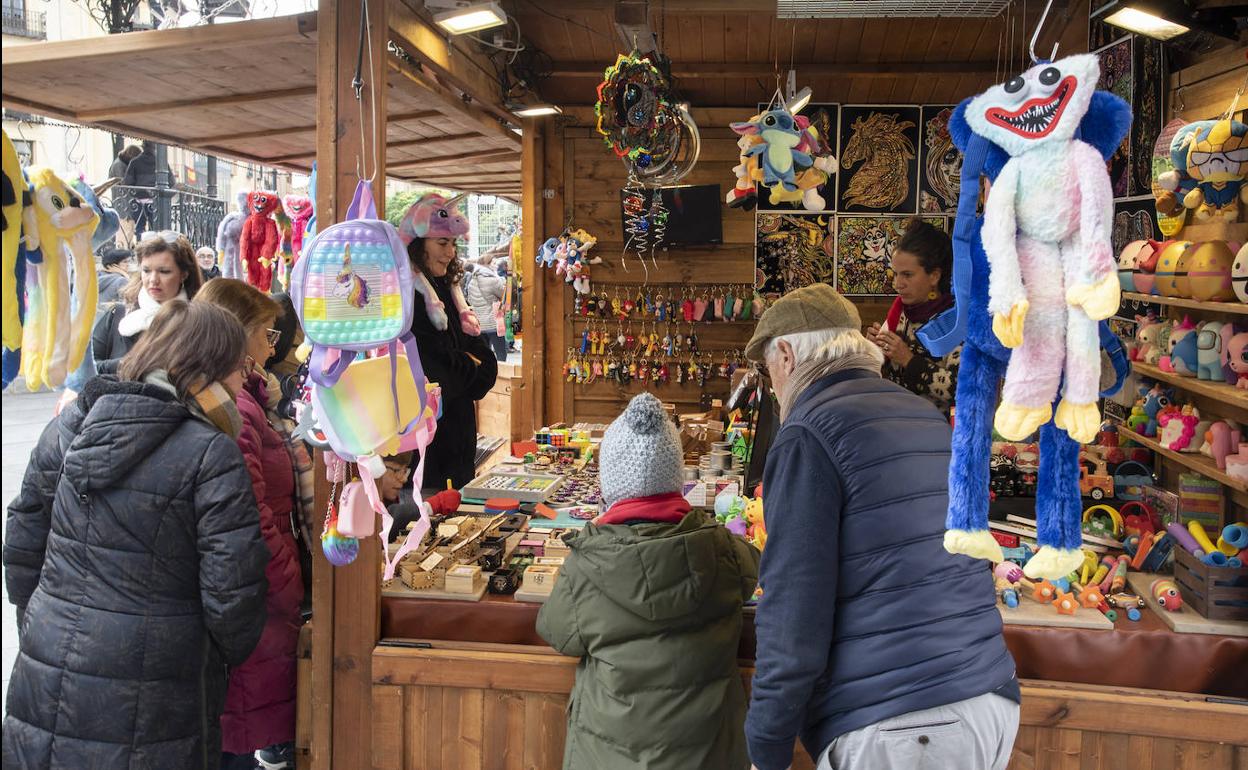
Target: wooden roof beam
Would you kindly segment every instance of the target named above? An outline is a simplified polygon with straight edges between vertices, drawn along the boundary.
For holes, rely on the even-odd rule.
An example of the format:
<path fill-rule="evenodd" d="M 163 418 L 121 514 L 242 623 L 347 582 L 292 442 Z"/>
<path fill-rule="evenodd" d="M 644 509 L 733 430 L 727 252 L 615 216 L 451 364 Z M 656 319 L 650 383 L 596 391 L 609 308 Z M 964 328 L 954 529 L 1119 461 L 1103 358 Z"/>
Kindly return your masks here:
<path fill-rule="evenodd" d="M 462 142 L 467 139 L 480 138 L 480 134 L 470 132 L 453 136 L 441 136 L 398 141 L 387 143 L 387 150 L 400 149 L 419 146 L 424 147 L 458 143 Z M 268 162 L 283 162 L 315 158 L 316 151 L 308 151 L 269 158 Z"/>
<path fill-rule="evenodd" d="M 271 90 L 247 93 L 227 94 L 220 96 L 135 105 L 117 106 L 102 110 L 89 110 L 75 113 L 76 123 L 89 123 L 129 118 L 138 115 L 181 109 L 217 107 L 312 96 L 316 93 L 315 85 L 279 90 Z"/>
<path fill-rule="evenodd" d="M 276 43 L 293 38 L 307 38 L 314 42 L 317 28 L 317 14 L 313 12 L 291 16 L 251 20 L 237 24 L 208 25 L 137 32 L 17 46 L 4 46 L 4 65 L 6 69 L 30 63 L 46 64 L 63 61 L 81 68 L 83 61 L 96 57 L 118 56 L 128 59 L 164 53 L 178 54 L 216 52 L 229 48 L 259 46 L 270 48 Z"/>
<path fill-rule="evenodd" d="M 420 159 L 412 161 L 389 164 L 390 170 L 410 170 L 434 167 L 466 161 L 478 164 L 482 164 L 500 160 L 520 160 L 520 153 L 509 149 L 497 149 L 488 151 L 468 152 Z"/>
<path fill-rule="evenodd" d="M 249 132 L 240 132 L 203 137 L 189 138 L 188 142 L 207 144 L 294 135 L 302 133 L 310 133 L 315 131 L 317 126 L 313 124 L 291 127 L 262 129 Z M 430 110 L 419 111 L 392 115 L 387 118 L 388 123 L 393 124 L 413 120 L 443 117 L 441 112 Z"/>
<path fill-rule="evenodd" d="M 776 11 L 776 0 L 663 0 L 662 3 L 655 3 L 655 9 L 661 8 L 664 13 L 698 14 L 749 13 L 774 15 Z M 616 3 L 611 0 L 537 0 L 545 10 L 562 15 L 569 13 L 577 14 L 612 10 Z M 542 17 L 546 14 L 535 13 L 531 3 L 513 0 L 505 5 L 507 12 L 527 17 L 536 16 Z"/>
<path fill-rule="evenodd" d="M 992 75 L 998 71 L 995 62 L 957 62 L 953 61 L 917 62 L 845 63 L 798 63 L 793 66 L 801 80 L 825 77 L 849 77 L 870 79 L 893 78 L 904 78 L 927 74 Z M 673 76 L 680 79 L 750 79 L 770 76 L 769 63 L 753 63 L 685 62 L 675 61 L 673 65 Z M 581 62 L 567 61 L 553 63 L 551 77 L 586 78 L 601 80 L 604 67 L 602 61 Z"/>
<path fill-rule="evenodd" d="M 390 69 L 401 76 L 400 83 L 404 80 L 423 90 L 422 96 L 430 95 L 445 108 L 444 114 L 452 117 L 457 116 L 463 119 L 483 134 L 492 138 L 501 139 L 518 150 L 521 145 L 520 137 L 508 129 L 495 115 L 464 101 L 436 79 L 433 74 L 424 70 L 423 65 L 409 63 L 389 54 L 387 58 Z"/>

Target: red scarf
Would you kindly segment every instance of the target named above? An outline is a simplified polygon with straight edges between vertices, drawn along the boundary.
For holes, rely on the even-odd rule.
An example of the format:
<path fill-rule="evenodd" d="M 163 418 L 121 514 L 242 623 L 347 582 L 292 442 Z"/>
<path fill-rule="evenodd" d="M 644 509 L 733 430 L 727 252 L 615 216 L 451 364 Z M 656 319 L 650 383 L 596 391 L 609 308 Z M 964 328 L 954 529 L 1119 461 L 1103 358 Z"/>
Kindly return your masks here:
<path fill-rule="evenodd" d="M 610 509 L 595 520 L 596 524 L 605 525 L 641 521 L 653 523 L 679 523 L 692 508 L 679 492 L 658 495 L 623 500 L 612 505 Z"/>

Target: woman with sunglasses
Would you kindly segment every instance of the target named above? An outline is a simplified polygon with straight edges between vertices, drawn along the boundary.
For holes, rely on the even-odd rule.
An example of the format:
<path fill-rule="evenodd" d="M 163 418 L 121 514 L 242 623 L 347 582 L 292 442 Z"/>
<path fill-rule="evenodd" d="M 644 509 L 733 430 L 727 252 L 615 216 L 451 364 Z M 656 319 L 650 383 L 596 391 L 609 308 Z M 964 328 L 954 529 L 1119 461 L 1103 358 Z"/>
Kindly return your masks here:
<path fill-rule="evenodd" d="M 122 302 L 115 305 L 97 319 L 92 335 L 92 350 L 99 373 L 114 373 L 120 360 L 133 346 L 150 325 L 159 308 L 172 299 L 191 300 L 204 282 L 190 242 L 173 230 L 159 233 L 144 233 L 143 238 L 135 249 L 135 257 L 140 267 L 121 292 Z"/>
<path fill-rule="evenodd" d="M 242 422 L 233 399 L 242 382 L 245 331 L 231 315 L 217 307 L 173 301 L 162 306 L 138 345 L 122 360 L 118 376 L 89 379 L 80 396 L 48 424 L 31 456 L 20 493 L 8 507 L 3 556 L 8 597 L 18 610 L 18 654 L 9 685 L 3 731 L 4 768 L 216 768 L 221 739 L 219 721 L 226 690 L 226 666 L 237 666 L 251 655 L 263 628 L 268 553 L 261 538 L 249 476 L 236 440 Z"/>
<path fill-rule="evenodd" d="M 294 458 L 290 446 L 270 420 L 266 409 L 275 407 L 281 391 L 270 393 L 270 382 L 277 383 L 263 368 L 281 334 L 274 328 L 282 308 L 277 302 L 240 279 L 218 278 L 205 284 L 194 302 L 223 307 L 242 323 L 247 335 L 244 381 L 238 395 L 238 408 L 244 423 L 238 441 L 251 476 L 262 537 L 271 555 L 266 572 L 268 579 L 267 618 L 261 639 L 254 652 L 242 665 L 231 670 L 225 710 L 221 718 L 222 736 L 222 770 L 252 770 L 256 767 L 255 752 L 262 749 L 270 757 L 290 756 L 292 768 L 295 719 L 296 651 L 304 589 L 293 518 L 298 492 Z"/>

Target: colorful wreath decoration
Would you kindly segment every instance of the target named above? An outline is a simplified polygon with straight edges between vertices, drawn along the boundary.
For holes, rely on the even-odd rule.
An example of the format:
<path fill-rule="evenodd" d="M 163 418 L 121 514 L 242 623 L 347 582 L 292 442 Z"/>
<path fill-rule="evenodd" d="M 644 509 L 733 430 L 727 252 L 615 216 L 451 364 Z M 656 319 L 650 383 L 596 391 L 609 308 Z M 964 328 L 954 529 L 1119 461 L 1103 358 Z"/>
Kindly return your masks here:
<path fill-rule="evenodd" d="M 669 78 L 647 57 L 635 51 L 626 56 L 622 54 L 604 72 L 604 78 L 597 88 L 598 99 L 595 108 L 598 130 L 605 142 L 625 163 L 632 177 L 649 187 L 674 183 L 687 174 L 695 164 L 700 150 L 700 137 L 696 125 L 685 108 L 673 99 Z"/>

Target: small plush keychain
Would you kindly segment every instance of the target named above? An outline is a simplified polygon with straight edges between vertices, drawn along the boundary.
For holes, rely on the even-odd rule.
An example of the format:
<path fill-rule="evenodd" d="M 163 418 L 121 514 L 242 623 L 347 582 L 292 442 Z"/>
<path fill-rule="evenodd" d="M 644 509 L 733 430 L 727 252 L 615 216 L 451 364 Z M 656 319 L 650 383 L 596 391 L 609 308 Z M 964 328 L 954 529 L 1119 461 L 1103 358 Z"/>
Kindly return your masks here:
<path fill-rule="evenodd" d="M 730 288 L 724 300 L 723 320 L 729 321 L 734 320 L 734 310 L 736 306 L 736 299 Z"/>
<path fill-rule="evenodd" d="M 695 309 L 695 304 L 693 300 L 686 290 L 681 307 L 682 315 L 686 323 L 692 323 L 694 319 Z"/>
<path fill-rule="evenodd" d="M 724 314 L 725 298 L 722 293 L 714 299 L 714 319 L 720 321 L 725 320 Z"/>
<path fill-rule="evenodd" d="M 708 307 L 708 302 L 707 295 L 703 292 L 693 303 L 693 317 L 689 319 L 690 323 L 699 322 L 704 321 Z"/>

